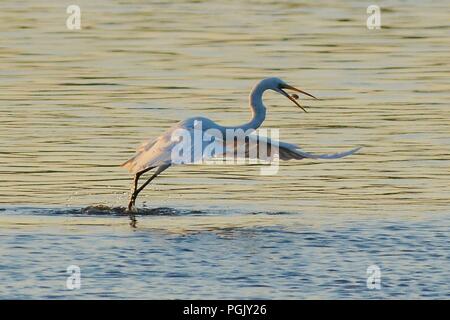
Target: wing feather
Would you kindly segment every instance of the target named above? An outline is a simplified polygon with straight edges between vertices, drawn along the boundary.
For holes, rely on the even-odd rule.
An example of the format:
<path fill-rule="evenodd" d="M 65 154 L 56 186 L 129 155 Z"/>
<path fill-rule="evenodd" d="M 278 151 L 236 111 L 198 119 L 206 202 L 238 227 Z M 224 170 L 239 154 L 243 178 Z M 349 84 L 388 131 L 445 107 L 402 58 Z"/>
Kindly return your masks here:
<path fill-rule="evenodd" d="M 277 154 L 280 160 L 299 160 L 307 158 L 314 159 L 336 159 L 345 157 L 355 153 L 362 148 L 359 147 L 343 152 L 328 154 L 315 154 L 303 151 L 298 145 L 271 139 L 267 137 L 250 134 L 245 143 L 245 158 L 255 158 L 266 161 L 269 161 Z M 230 157 L 236 156 L 238 145 L 234 142 L 232 143 L 226 143 L 227 147 L 227 151 L 223 156 Z M 268 150 L 265 152 L 259 152 L 262 150 Z M 265 148 L 260 145 L 266 144 Z"/>
<path fill-rule="evenodd" d="M 314 154 L 304 151 L 297 145 L 271 139 L 267 137 L 251 134 L 246 137 L 245 142 L 231 141 L 224 141 L 222 137 L 215 135 L 213 140 L 207 141 L 202 141 L 201 154 L 196 154 L 194 148 L 195 144 L 191 143 L 185 146 L 183 151 L 188 153 L 190 157 L 188 161 L 182 162 L 186 164 L 191 163 L 196 163 L 213 158 L 237 158 L 240 156 L 239 152 L 245 147 L 244 158 L 253 159 L 259 159 L 263 161 L 272 161 L 277 154 L 280 160 L 300 160 L 305 158 L 316 159 L 338 159 L 355 153 L 361 148 L 356 148 L 348 151 L 330 154 Z M 145 142 L 137 149 L 137 153 L 130 159 L 120 166 L 127 168 L 130 172 L 135 173 L 153 167 L 170 164 L 178 164 L 172 160 L 172 151 L 175 146 L 179 146 L 180 142 L 172 139 L 173 133 L 178 129 L 184 129 L 191 137 L 191 141 L 194 141 L 194 137 L 197 133 L 201 135 L 205 132 L 196 132 L 195 119 L 193 118 L 179 123 L 167 131 L 161 136 L 156 139 Z M 211 141 L 221 148 L 215 148 L 215 153 L 208 155 L 205 152 L 206 147 L 211 147 Z"/>

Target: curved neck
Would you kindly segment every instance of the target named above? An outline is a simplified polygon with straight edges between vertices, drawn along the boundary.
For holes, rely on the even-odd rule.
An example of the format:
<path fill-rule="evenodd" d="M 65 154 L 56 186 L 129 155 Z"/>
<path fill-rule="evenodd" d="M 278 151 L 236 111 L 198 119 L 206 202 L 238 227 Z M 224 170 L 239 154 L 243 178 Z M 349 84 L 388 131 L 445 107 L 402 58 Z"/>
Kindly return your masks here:
<path fill-rule="evenodd" d="M 245 133 L 248 130 L 253 131 L 260 127 L 264 121 L 266 116 L 266 108 L 263 103 L 262 100 L 263 93 L 267 90 L 271 88 L 270 84 L 266 84 L 268 79 L 265 79 L 256 84 L 253 88 L 249 96 L 249 104 L 251 109 L 252 115 L 252 119 L 248 122 L 242 125 L 236 127 L 232 126 L 219 126 L 219 130 L 223 131 L 224 134 L 228 129 L 242 129 Z"/>
<path fill-rule="evenodd" d="M 237 127 L 245 131 L 250 130 L 255 130 L 260 127 L 265 119 L 266 115 L 266 108 L 263 103 L 262 98 L 264 91 L 268 89 L 260 84 L 257 84 L 252 90 L 249 96 L 249 104 L 251 108 L 252 114 L 252 119 L 248 122 L 243 125 Z"/>

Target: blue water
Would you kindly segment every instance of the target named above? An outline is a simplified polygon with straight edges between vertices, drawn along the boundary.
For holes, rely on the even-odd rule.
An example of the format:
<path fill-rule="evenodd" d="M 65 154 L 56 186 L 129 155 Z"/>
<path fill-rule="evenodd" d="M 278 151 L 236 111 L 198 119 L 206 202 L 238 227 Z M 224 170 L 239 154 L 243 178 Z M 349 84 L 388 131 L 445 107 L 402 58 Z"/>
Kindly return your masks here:
<path fill-rule="evenodd" d="M 449 278 L 450 260 L 448 241 L 449 224 L 438 217 L 427 219 L 375 219 L 371 217 L 345 217 L 338 223 L 316 223 L 317 219 L 306 215 L 285 213 L 273 214 L 262 213 L 251 215 L 235 214 L 225 218 L 216 213 L 167 212 L 168 208 L 149 212 L 137 217 L 139 226 L 134 229 L 128 226 L 128 217 L 97 215 L 83 216 L 82 212 L 53 211 L 54 216 L 30 214 L 20 220 L 14 212 L 5 213 L 9 220 L 9 229 L 3 226 L 0 238 L 1 261 L 0 268 L 1 279 L 0 294 L 1 298 L 46 298 L 57 299 L 72 298 L 95 299 L 100 298 L 113 299 L 126 298 L 149 299 L 173 298 L 256 299 L 339 299 L 450 298 Z M 67 268 L 71 264 L 81 268 L 81 288 L 72 290 L 66 289 Z M 381 269 L 380 289 L 367 289 L 367 267 L 375 264 Z"/>

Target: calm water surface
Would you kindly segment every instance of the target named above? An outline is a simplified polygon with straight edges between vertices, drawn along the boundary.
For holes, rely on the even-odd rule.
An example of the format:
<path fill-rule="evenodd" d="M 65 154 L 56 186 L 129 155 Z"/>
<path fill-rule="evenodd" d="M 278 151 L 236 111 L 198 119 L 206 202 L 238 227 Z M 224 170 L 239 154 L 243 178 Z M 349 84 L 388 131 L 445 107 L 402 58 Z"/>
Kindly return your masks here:
<path fill-rule="evenodd" d="M 59 1 L 4 1 L 0 2 L 0 298 L 450 298 L 450 256 L 448 236 L 450 228 L 450 107 L 448 1 L 378 1 L 382 11 L 382 30 L 366 29 L 367 3 L 359 1 L 332 3 L 325 1 L 195 1 L 77 0 L 82 12 L 82 31 L 69 31 L 65 26 L 67 4 Z M 130 157 L 141 141 L 155 137 L 181 119 L 201 114 L 228 126 L 248 121 L 247 95 L 255 82 L 267 76 L 277 76 L 321 98 L 317 101 L 303 101 L 311 110 L 306 115 L 284 98 L 270 92 L 264 97 L 269 110 L 265 128 L 280 128 L 280 139 L 298 144 L 310 152 L 336 152 L 356 146 L 364 147 L 358 155 L 334 161 L 283 162 L 276 176 L 261 176 L 259 166 L 194 166 L 171 168 L 139 197 L 138 228 L 132 231 L 120 208 L 126 205 L 131 177 L 118 165 Z M 82 289 L 65 290 L 66 268 L 73 263 L 82 269 Z M 374 263 L 380 267 L 382 290 L 368 290 L 366 268 Z"/>

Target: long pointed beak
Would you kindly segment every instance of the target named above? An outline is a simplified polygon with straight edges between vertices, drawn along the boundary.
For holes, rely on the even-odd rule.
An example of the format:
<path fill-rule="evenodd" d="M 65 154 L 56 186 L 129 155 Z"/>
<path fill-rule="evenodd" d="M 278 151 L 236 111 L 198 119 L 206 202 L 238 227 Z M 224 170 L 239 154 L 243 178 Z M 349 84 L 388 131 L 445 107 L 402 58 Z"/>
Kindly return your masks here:
<path fill-rule="evenodd" d="M 283 84 L 283 88 L 291 90 L 296 91 L 303 94 L 311 97 L 315 99 L 317 99 L 316 97 L 306 92 L 289 85 L 285 84 L 284 86 Z"/>
<path fill-rule="evenodd" d="M 282 88 L 280 88 L 281 92 L 290 100 L 293 102 L 306 113 L 307 113 L 306 109 L 301 106 L 294 98 L 283 90 L 282 89 L 287 89 L 295 91 L 311 97 L 315 99 L 317 99 L 316 97 L 302 90 L 296 88 L 292 86 L 285 84 L 284 84 Z"/>

